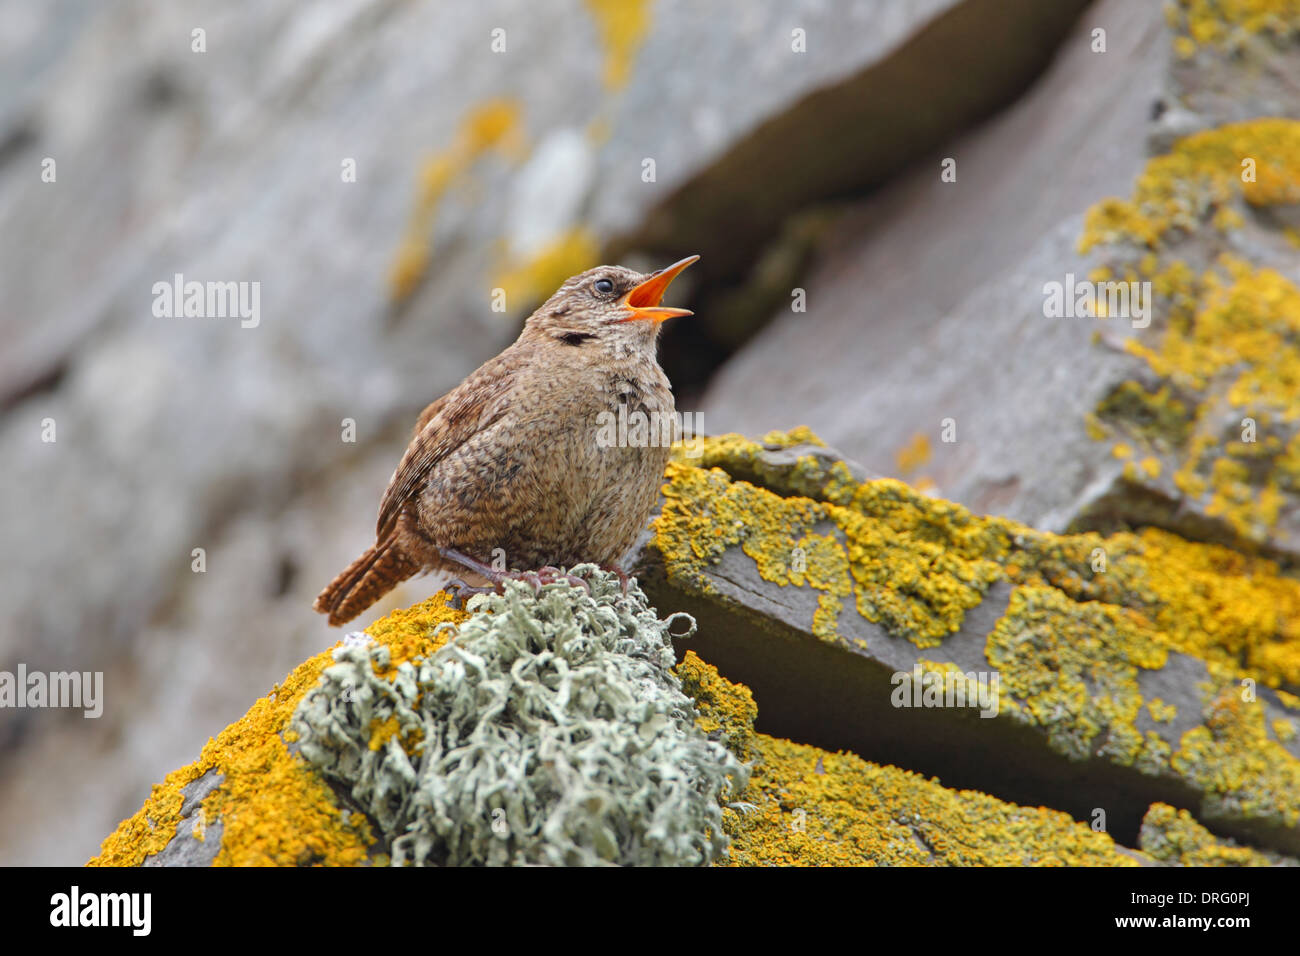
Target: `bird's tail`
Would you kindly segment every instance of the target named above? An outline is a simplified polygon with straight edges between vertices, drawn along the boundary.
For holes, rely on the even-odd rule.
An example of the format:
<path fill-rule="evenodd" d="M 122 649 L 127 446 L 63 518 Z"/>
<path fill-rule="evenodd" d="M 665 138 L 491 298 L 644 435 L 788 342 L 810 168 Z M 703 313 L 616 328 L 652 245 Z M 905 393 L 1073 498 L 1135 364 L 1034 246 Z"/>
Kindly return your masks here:
<path fill-rule="evenodd" d="M 397 585 L 422 570 L 420 564 L 408 556 L 398 542 L 390 538 L 371 547 L 335 578 L 317 597 L 313 606 L 317 612 L 329 615 L 329 624 L 335 626 L 349 621 L 364 611 Z"/>

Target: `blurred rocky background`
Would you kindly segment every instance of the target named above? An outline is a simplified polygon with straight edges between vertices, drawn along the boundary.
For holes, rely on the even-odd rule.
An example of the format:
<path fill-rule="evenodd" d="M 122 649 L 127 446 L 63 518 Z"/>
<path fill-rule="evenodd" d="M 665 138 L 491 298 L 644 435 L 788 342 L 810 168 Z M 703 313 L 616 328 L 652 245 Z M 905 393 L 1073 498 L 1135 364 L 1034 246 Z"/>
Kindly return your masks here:
<path fill-rule="evenodd" d="M 1296 546 L 1290 484 L 1255 464 L 1234 492 L 1171 482 L 1178 468 L 1214 475 L 1207 419 L 1177 414 L 1173 439 L 1149 435 L 1150 404 L 1111 401 L 1130 380 L 1160 388 L 1120 327 L 1043 316 L 1043 284 L 1097 268 L 1130 269 L 1108 231 L 1086 257 L 1077 250 L 1090 208 L 1108 196 L 1128 197 L 1149 159 L 1187 135 L 1260 116 L 1295 116 L 1300 107 L 1295 14 L 1206 15 L 1203 3 L 1058 0 L 800 0 L 794 4 L 625 0 L 447 5 L 352 0 L 304 5 L 0 0 L 0 528 L 0 669 L 104 671 L 105 713 L 0 710 L 0 863 L 81 863 L 160 779 L 302 660 L 338 638 L 309 607 L 319 588 L 371 541 L 376 505 L 418 410 L 515 337 L 523 316 L 564 277 L 604 260 L 647 268 L 698 252 L 685 297 L 698 316 L 667 331 L 662 354 L 683 410 L 702 411 L 704 430 L 760 433 L 804 423 L 874 472 L 900 476 L 975 508 L 1054 529 L 1150 523 L 1286 558 Z M 153 285 L 185 280 L 260 283 L 260 320 L 156 317 Z M 1280 200 L 1233 231 L 1232 250 L 1297 280 L 1292 206 Z M 1213 505 L 1256 486 L 1284 502 L 1264 515 Z M 418 581 L 401 587 L 355 626 L 426 595 Z M 1186 229 L 1205 263 L 1224 241 Z M 1230 385 L 1206 382 L 1203 399 L 1222 401 Z M 1275 432 L 1281 460 L 1292 432 Z"/>

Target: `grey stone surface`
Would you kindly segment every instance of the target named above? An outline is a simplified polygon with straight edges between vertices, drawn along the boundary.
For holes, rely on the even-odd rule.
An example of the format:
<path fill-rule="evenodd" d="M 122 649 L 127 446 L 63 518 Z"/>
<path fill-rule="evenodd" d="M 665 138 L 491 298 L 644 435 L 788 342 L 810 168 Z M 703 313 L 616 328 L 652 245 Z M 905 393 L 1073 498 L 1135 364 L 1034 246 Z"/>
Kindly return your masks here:
<path fill-rule="evenodd" d="M 806 281 L 807 313 L 791 313 L 788 302 L 762 333 L 720 370 L 701 403 L 710 431 L 761 432 L 803 424 L 877 473 L 932 480 L 938 493 L 984 513 L 999 513 L 1051 531 L 1124 522 L 1165 526 L 1192 537 L 1253 544 L 1292 560 L 1300 554 L 1300 502 L 1289 494 L 1276 526 L 1246 538 L 1228 522 L 1207 519 L 1208 498 L 1189 501 L 1173 483 L 1180 456 L 1163 456 L 1160 477 L 1126 481 L 1111 444 L 1089 436 L 1085 417 L 1118 383 L 1148 379 L 1143 361 L 1124 352 L 1126 340 L 1137 335 L 1150 345 L 1162 332 L 1162 313 L 1144 333 L 1124 321 L 1045 317 L 1043 286 L 1073 274 L 1082 281 L 1097 263 L 1134 263 L 1143 249 L 1076 251 L 1086 210 L 1106 196 L 1128 197 L 1152 149 L 1167 149 L 1176 137 L 1259 115 L 1300 116 L 1300 99 L 1288 94 L 1300 69 L 1300 44 L 1234 54 L 1208 49 L 1175 63 L 1161 5 L 1104 0 L 1088 10 L 1047 75 L 1014 108 L 942 152 L 844 217 L 822 244 L 823 256 Z M 1282 233 L 1287 209 L 1282 218 L 1247 215 L 1245 224 L 1224 239 L 1198 234 L 1180 242 L 1173 254 L 1199 269 L 1224 250 L 1300 281 L 1300 261 Z M 927 439 L 933 457 L 918 468 L 905 468 L 898 457 L 918 435 Z M 956 159 L 957 182 L 940 181 L 940 158 Z M 1092 52 L 1092 30 L 1106 29 L 1107 52 Z M 1211 436 L 1220 446 L 1233 436 L 1228 427 Z M 1221 401 L 1217 385 L 1202 401 Z M 956 441 L 943 437 L 950 421 Z"/>
<path fill-rule="evenodd" d="M 1158 5 L 1102 2 L 1082 19 L 1046 76 L 1014 108 L 958 142 L 851 214 L 827 241 L 827 257 L 807 281 L 807 313 L 782 315 L 718 373 L 701 406 L 711 431 L 757 432 L 803 424 L 874 472 L 897 475 L 896 455 L 919 433 L 928 437 L 935 457 L 923 470 L 943 494 L 981 511 L 1001 512 L 1042 527 L 1061 527 L 1072 518 L 1073 504 L 1093 483 L 1108 483 L 1120 466 L 1097 461 L 1082 428 L 1082 415 L 1132 363 L 1114 350 L 1091 348 L 1092 322 L 1044 318 L 1042 283 L 1086 270 L 1074 252 L 1085 209 L 1102 196 L 1126 194 L 1145 160 L 1145 137 L 1152 102 L 1160 93 L 1170 45 Z M 1093 54 L 1087 45 L 1094 24 L 1108 26 L 1109 53 Z M 957 182 L 940 182 L 940 159 L 949 156 L 957 160 Z M 956 421 L 956 443 L 942 444 L 939 431 L 948 417 Z"/>
<path fill-rule="evenodd" d="M 222 784 L 224 776 L 212 769 L 182 789 L 181 820 L 177 823 L 176 834 L 161 851 L 147 858 L 143 865 L 148 867 L 167 866 L 210 866 L 220 851 L 224 827 L 220 819 L 209 821 L 203 818 L 202 801 Z"/>
<path fill-rule="evenodd" d="M 1069 712 L 1045 719 L 1000 673 L 989 657 L 989 638 L 1007 610 L 1013 589 L 1006 580 L 995 580 L 952 632 L 936 647 L 922 648 L 861 615 L 854 597 L 843 599 L 832 639 L 814 633 L 814 617 L 822 591 L 805 584 L 776 585 L 761 576 L 756 561 L 740 547 L 730 547 L 696 579 L 671 574 L 652 540 L 641 544 L 639 582 L 656 607 L 687 611 L 697 620 L 698 632 L 677 651 L 693 650 L 728 679 L 748 686 L 758 704 L 757 731 L 834 750 L 849 750 L 863 758 L 938 777 L 946 787 L 977 790 L 1014 803 L 1049 806 L 1088 822 L 1097 809 L 1105 810 L 1106 828 L 1120 843 L 1136 846 L 1142 819 L 1155 801 L 1187 808 L 1221 835 L 1293 855 L 1300 853 L 1300 829 L 1258 793 L 1286 785 L 1285 771 L 1240 769 L 1243 782 L 1224 796 L 1168 760 L 1112 752 L 1124 732 L 1102 716 L 1122 698 L 1112 676 L 1084 670 L 1077 674 L 1095 703 L 1096 736 L 1074 740 L 1080 726 Z M 1206 722 L 1208 694 L 1223 683 L 1211 679 L 1204 661 L 1170 649 L 1161 667 L 1148 666 L 1117 636 L 1097 631 L 1093 638 L 1108 660 L 1133 670 L 1144 706 L 1132 722 L 1148 745 L 1153 734 L 1172 755 L 1183 750 L 1186 732 Z M 972 707 L 899 707 L 894 703 L 895 677 L 924 663 L 950 664 L 988 680 L 999 673 L 1000 707 L 988 718 Z M 1293 713 L 1271 689 L 1258 691 L 1264 724 L 1293 721 Z M 1149 718 L 1147 703 L 1157 698 L 1177 710 L 1174 719 L 1158 723 Z M 1277 738 L 1287 754 L 1300 760 L 1300 737 Z M 765 463 L 781 466 L 790 460 L 788 449 L 764 453 Z M 814 529 L 846 546 L 843 530 L 830 525 Z M 746 471 L 729 465 L 724 468 L 733 481 L 750 481 Z M 1071 613 L 1086 615 L 1093 602 L 1079 600 Z M 793 496 L 777 482 L 764 485 L 777 496 Z M 821 449 L 822 461 L 836 461 L 835 450 Z M 1017 637 L 1033 644 L 1032 625 Z"/>
<path fill-rule="evenodd" d="M 867 72 L 958 2 L 953 0 L 692 4 L 677 0 L 620 8 L 648 16 L 641 42 L 621 52 L 605 41 L 595 7 L 572 0 L 544 6 L 498 0 L 455 6 L 350 0 L 304 6 L 273 3 L 236 7 L 200 0 L 157 3 L 0 0 L 0 288 L 0 521 L 6 544 L 0 578 L 0 666 L 104 670 L 108 710 L 98 723 L 43 712 L 0 734 L 0 863 L 75 863 L 169 771 L 301 659 L 335 639 L 309 609 L 314 592 L 369 542 L 376 503 L 417 410 L 514 337 L 523 296 L 493 313 L 490 293 L 503 275 L 578 225 L 598 243 L 639 229 L 648 209 L 707 169 L 764 122 L 802 108 L 810 94 Z M 433 255 L 408 299 L 395 305 L 388 276 L 412 220 L 421 176 L 458 141 L 466 115 L 498 97 L 517 106 L 520 129 L 511 147 L 475 160 L 423 230 Z M 153 285 L 179 274 L 196 281 L 260 282 L 260 321 L 155 317 Z M 373 615 L 426 593 L 419 581 L 396 592 Z M 625 85 L 605 82 L 614 58 L 630 64 Z M 807 31 L 809 54 L 791 52 L 791 30 Z M 342 418 L 356 420 L 357 444 L 340 442 Z M 491 53 L 491 30 L 506 29 L 507 52 Z M 356 159 L 357 183 L 341 182 L 343 159 Z M 656 182 L 641 181 L 643 158 L 657 159 Z M 57 182 L 40 181 L 44 158 L 56 160 Z M 206 53 L 191 51 L 193 29 L 206 29 Z M 206 549 L 206 572 L 191 571 L 193 548 Z M 44 420 L 54 420 L 57 442 L 40 440 Z"/>

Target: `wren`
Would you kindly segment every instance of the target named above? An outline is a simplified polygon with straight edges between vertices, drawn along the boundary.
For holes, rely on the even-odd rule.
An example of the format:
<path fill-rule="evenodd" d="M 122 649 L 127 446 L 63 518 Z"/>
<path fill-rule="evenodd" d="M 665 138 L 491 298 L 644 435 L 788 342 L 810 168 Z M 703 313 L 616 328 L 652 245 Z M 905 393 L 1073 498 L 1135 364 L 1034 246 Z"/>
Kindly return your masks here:
<path fill-rule="evenodd" d="M 318 595 L 313 606 L 335 626 L 355 618 L 403 580 L 428 571 L 462 573 L 466 568 L 497 581 L 489 566 L 501 548 L 511 568 L 528 570 L 590 562 L 616 570 L 654 510 L 670 452 L 666 440 L 616 444 L 600 440 L 601 425 L 611 414 L 644 415 L 649 421 L 677 420 L 671 386 L 655 355 L 663 321 L 692 312 L 659 305 L 671 281 L 699 257 L 694 255 L 647 276 L 619 266 L 600 266 L 570 278 L 527 319 L 518 340 L 424 410 L 380 503 L 375 542 Z"/>

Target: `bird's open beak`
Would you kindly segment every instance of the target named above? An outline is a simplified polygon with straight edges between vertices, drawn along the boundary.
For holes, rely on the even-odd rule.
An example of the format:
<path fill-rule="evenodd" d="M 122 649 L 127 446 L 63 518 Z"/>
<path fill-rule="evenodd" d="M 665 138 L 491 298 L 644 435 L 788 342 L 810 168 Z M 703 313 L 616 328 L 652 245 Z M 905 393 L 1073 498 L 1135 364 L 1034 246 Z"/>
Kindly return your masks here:
<path fill-rule="evenodd" d="M 622 302 L 630 313 L 620 321 L 648 320 L 657 324 L 673 317 L 688 316 L 694 314 L 690 310 L 659 306 L 664 294 L 675 277 L 700 258 L 697 254 L 683 259 L 667 268 L 657 271 L 627 293 Z"/>

